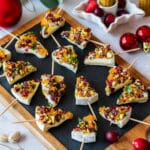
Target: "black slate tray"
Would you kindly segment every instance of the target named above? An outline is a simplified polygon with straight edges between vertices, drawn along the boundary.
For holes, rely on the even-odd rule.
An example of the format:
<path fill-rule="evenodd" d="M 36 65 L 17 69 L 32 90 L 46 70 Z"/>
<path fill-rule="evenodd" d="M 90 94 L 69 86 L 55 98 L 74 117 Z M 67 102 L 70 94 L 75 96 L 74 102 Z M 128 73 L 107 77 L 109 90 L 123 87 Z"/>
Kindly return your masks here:
<path fill-rule="evenodd" d="M 67 85 L 67 89 L 65 94 L 62 98 L 58 106 L 57 107 L 70 111 L 74 114 L 74 118 L 65 122 L 60 127 L 50 129 L 50 132 L 63 144 L 70 150 L 75 150 L 79 149 L 81 143 L 78 142 L 71 139 L 71 133 L 72 129 L 77 125 L 78 119 L 90 113 L 88 106 L 79 106 L 75 105 L 74 93 L 76 77 L 81 76 L 79 75 L 84 75 L 91 84 L 94 89 L 99 93 L 99 101 L 93 104 L 92 105 L 98 119 L 98 127 L 97 140 L 95 143 L 85 144 L 84 146 L 84 150 L 102 150 L 112 143 L 107 142 L 104 138 L 104 132 L 107 130 L 117 130 L 121 136 L 135 125 L 137 124 L 131 121 L 122 129 L 114 125 L 110 126 L 109 122 L 105 120 L 100 116 L 98 112 L 98 108 L 103 105 L 108 106 L 116 105 L 116 100 L 120 94 L 122 90 L 119 91 L 108 97 L 105 94 L 104 87 L 105 89 L 105 81 L 108 74 L 109 67 L 91 66 L 87 66 L 83 64 L 84 57 L 88 54 L 87 53 L 96 46 L 90 42 L 85 49 L 86 50 L 82 50 L 74 46 L 76 52 L 77 52 L 79 60 L 79 68 L 77 73 L 75 74 L 63 67 L 62 67 L 55 63 L 55 72 L 53 73 L 64 76 L 66 85 Z M 40 79 L 40 76 L 45 73 L 51 73 L 51 52 L 57 48 L 56 44 L 50 36 L 48 39 L 43 39 L 40 34 L 40 29 L 41 29 L 39 24 L 26 31 L 31 31 L 35 33 L 39 39 L 40 42 L 47 48 L 49 52 L 49 56 L 44 59 L 39 59 L 33 55 L 25 54 L 20 54 L 16 53 L 14 46 L 16 40 L 14 40 L 8 48 L 12 53 L 12 61 L 22 60 L 29 61 L 38 68 L 38 71 L 24 78 L 17 82 L 20 82 L 31 79 Z M 131 104 L 133 110 L 132 117 L 141 120 L 145 118 L 150 113 L 149 109 L 150 105 L 150 100 L 145 104 Z M 40 86 L 38 90 L 33 98 L 30 106 L 22 105 L 24 107 L 34 116 L 35 108 L 38 105 L 48 105 L 47 101 L 42 94 Z M 61 37 L 60 33 L 65 30 L 70 30 L 70 26 L 67 22 L 64 27 L 55 32 L 54 35 L 61 45 L 66 45 L 71 44 Z M 8 83 L 5 78 L 0 78 L 0 84 L 10 92 L 11 87 Z"/>

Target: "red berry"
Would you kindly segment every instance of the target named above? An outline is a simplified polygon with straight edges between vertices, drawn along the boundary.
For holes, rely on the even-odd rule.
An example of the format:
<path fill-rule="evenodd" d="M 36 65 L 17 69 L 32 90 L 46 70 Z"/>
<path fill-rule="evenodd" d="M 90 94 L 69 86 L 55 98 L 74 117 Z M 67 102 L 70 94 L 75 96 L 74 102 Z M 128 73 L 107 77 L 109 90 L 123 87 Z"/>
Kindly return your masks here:
<path fill-rule="evenodd" d="M 97 7 L 94 11 L 93 13 L 97 16 L 102 17 L 104 14 L 104 12 L 101 8 Z"/>
<path fill-rule="evenodd" d="M 118 8 L 125 8 L 126 6 L 126 0 L 118 0 Z"/>
<path fill-rule="evenodd" d="M 19 20 L 22 14 L 22 8 L 20 0 L 0 0 L 0 26 L 5 27 L 10 27 L 16 24 Z"/>
<path fill-rule="evenodd" d="M 122 10 L 118 10 L 117 12 L 117 16 L 126 15 L 124 14 L 129 14 L 129 12 L 127 10 L 123 9 Z"/>
<path fill-rule="evenodd" d="M 106 15 L 104 19 L 104 24 L 108 27 L 111 23 L 115 21 L 115 16 L 113 14 L 109 13 L 107 14 Z"/>
<path fill-rule="evenodd" d="M 118 132 L 113 130 L 109 130 L 111 131 L 106 131 L 104 134 L 106 140 L 110 142 L 116 142 L 118 140 L 119 136 Z"/>
<path fill-rule="evenodd" d="M 132 143 L 134 150 L 150 150 L 150 143 L 146 140 L 142 138 L 138 138 L 134 139 Z"/>
<path fill-rule="evenodd" d="M 141 26 L 136 30 L 136 34 L 139 40 L 142 42 L 148 38 L 150 38 L 150 27 L 145 25 L 142 26 Z"/>
<path fill-rule="evenodd" d="M 85 9 L 86 12 L 93 12 L 98 6 L 97 2 L 94 0 L 89 0 Z"/>
<path fill-rule="evenodd" d="M 122 49 L 126 50 L 133 49 L 138 47 L 138 41 L 136 35 L 132 33 L 124 33 L 120 38 L 120 45 Z"/>

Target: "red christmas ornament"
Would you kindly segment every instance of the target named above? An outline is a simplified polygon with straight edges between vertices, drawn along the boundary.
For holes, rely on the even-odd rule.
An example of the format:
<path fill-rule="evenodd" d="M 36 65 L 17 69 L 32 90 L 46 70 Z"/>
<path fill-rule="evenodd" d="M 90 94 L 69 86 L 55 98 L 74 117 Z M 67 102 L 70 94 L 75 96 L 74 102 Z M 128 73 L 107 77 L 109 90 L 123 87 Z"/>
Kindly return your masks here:
<path fill-rule="evenodd" d="M 140 26 L 136 31 L 136 34 L 138 38 L 142 43 L 144 41 L 148 38 L 150 38 L 150 27 L 145 25 L 142 25 L 144 26 Z"/>
<path fill-rule="evenodd" d="M 123 50 L 127 50 L 137 48 L 138 46 L 138 41 L 136 35 L 132 33 L 124 33 L 120 38 L 120 45 Z"/>
<path fill-rule="evenodd" d="M 0 26 L 3 27 L 10 27 L 16 24 L 19 20 L 22 14 L 22 8 L 20 0 L 0 0 Z"/>
<path fill-rule="evenodd" d="M 146 140 L 142 138 L 138 138 L 134 139 L 132 143 L 134 150 L 150 150 L 150 143 Z"/>

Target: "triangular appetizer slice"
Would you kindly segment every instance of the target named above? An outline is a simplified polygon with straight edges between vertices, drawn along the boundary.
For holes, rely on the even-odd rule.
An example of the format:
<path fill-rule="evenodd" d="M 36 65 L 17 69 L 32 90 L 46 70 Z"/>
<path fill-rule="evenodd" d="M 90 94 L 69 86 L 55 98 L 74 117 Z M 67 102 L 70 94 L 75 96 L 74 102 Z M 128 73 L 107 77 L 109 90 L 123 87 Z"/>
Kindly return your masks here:
<path fill-rule="evenodd" d="M 97 46 L 94 50 L 89 52 L 88 56 L 86 56 L 84 60 L 84 64 L 89 65 L 94 65 L 103 66 L 114 67 L 115 65 L 115 59 L 114 54 L 111 48 L 109 47 L 111 46 Z"/>
<path fill-rule="evenodd" d="M 92 35 L 91 30 L 90 28 L 78 26 L 79 27 L 72 27 L 71 26 L 70 31 L 64 31 L 60 34 L 71 43 L 77 46 L 81 49 L 84 49 L 91 38 Z"/>
<path fill-rule="evenodd" d="M 37 57 L 40 58 L 46 58 L 44 57 L 48 56 L 48 50 L 39 42 L 37 37 L 36 36 L 33 32 L 28 32 L 24 34 L 19 37 L 19 41 L 18 39 L 17 42 L 15 44 L 15 48 L 18 53 L 33 54 Z"/>
<path fill-rule="evenodd" d="M 127 124 L 130 118 L 132 111 L 132 107 L 130 106 L 116 106 L 108 107 L 102 106 L 104 107 L 100 107 L 99 110 L 100 115 L 105 119 L 109 121 L 111 122 L 109 123 L 115 124 L 119 127 L 121 128 Z"/>
<path fill-rule="evenodd" d="M 4 48 L 0 47 L 0 69 L 4 61 L 7 61 L 11 59 L 11 52 L 8 50 Z"/>
<path fill-rule="evenodd" d="M 17 100 L 24 104 L 29 105 L 30 105 L 31 100 L 38 88 L 40 83 L 40 81 L 36 80 L 28 80 L 30 81 L 26 81 L 19 83 L 15 84 L 11 89 L 12 94 L 14 95 Z"/>
<path fill-rule="evenodd" d="M 63 111 L 62 109 L 50 107 L 51 106 L 36 106 L 35 113 L 35 117 L 37 125 L 42 131 L 47 131 L 51 128 L 52 128 L 56 127 L 60 125 L 64 122 L 69 119 L 72 119 L 73 118 L 73 114 L 71 112 L 67 111 Z"/>
<path fill-rule="evenodd" d="M 118 105 L 132 103 L 142 103 L 147 102 L 148 98 L 148 92 L 147 92 L 145 87 L 139 79 L 136 79 L 134 83 L 130 84 L 125 86 L 122 93 L 117 100 L 117 103 Z"/>
<path fill-rule="evenodd" d="M 74 46 L 69 45 L 67 46 L 63 46 L 59 48 L 52 52 L 52 59 L 60 65 L 63 66 L 72 71 L 75 73 L 77 72 L 78 66 L 78 60 L 77 55 L 73 47 Z"/>
<path fill-rule="evenodd" d="M 45 15 L 43 19 L 41 21 L 41 34 L 43 38 L 47 38 L 53 33 L 61 27 L 64 26 L 65 22 L 65 18 L 59 14 L 55 12 L 49 11 L 45 14 Z"/>
<path fill-rule="evenodd" d="M 91 104 L 97 101 L 98 101 L 98 94 L 95 90 L 95 89 L 92 88 L 90 84 L 86 79 L 84 76 L 79 76 L 79 78 L 78 76 L 76 80 L 75 93 L 76 105 L 88 105 L 88 102 Z"/>
<path fill-rule="evenodd" d="M 12 62 L 14 61 L 6 61 L 8 62 L 4 62 L 3 65 L 4 76 L 5 76 L 9 84 L 12 84 L 23 78 L 28 75 L 37 70 L 37 68 L 33 66 L 30 62 L 20 61 Z"/>
<path fill-rule="evenodd" d="M 119 66 L 116 66 L 114 67 L 109 70 L 109 74 L 106 80 L 106 86 L 105 91 L 107 96 L 108 96 L 114 92 L 122 88 L 126 85 L 131 83 L 132 82 L 132 78 L 129 71 L 127 69 L 123 69 L 123 68 Z"/>
<path fill-rule="evenodd" d="M 83 142 L 84 139 L 84 143 L 89 143 L 96 142 L 96 133 L 98 129 L 96 122 L 96 120 L 94 116 L 90 114 L 91 115 L 88 115 L 84 117 L 82 118 L 84 119 L 79 119 L 79 121 L 76 127 L 72 130 L 71 134 L 71 138 L 77 141 L 82 142 Z"/>
<path fill-rule="evenodd" d="M 61 98 L 65 91 L 66 87 L 65 83 L 64 82 L 64 77 L 59 75 L 45 74 L 41 76 L 41 80 L 42 92 L 45 97 L 48 101 L 48 102 L 51 107 L 55 107 L 59 102 Z"/>

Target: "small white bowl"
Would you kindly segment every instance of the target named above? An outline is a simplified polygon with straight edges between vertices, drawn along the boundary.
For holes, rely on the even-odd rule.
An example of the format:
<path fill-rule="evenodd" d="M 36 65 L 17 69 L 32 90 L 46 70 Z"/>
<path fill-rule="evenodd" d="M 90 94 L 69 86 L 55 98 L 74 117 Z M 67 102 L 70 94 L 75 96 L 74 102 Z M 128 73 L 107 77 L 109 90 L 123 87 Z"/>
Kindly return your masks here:
<path fill-rule="evenodd" d="M 116 17 L 115 21 L 108 26 L 110 27 L 106 27 L 104 23 L 103 24 L 103 19 L 93 14 L 94 13 L 89 13 L 85 12 L 85 10 L 88 0 L 84 0 L 83 2 L 79 3 L 80 4 L 76 6 L 73 10 L 73 14 L 75 14 L 75 15 L 85 19 L 86 20 L 94 23 L 100 25 L 98 26 L 102 27 L 105 32 L 109 32 L 116 28 L 118 25 L 126 23 L 132 20 L 132 21 L 136 21 L 140 18 L 142 18 L 145 14 L 145 12 L 141 9 L 140 9 L 133 3 L 129 1 L 131 0 L 126 0 L 127 4 L 126 2 L 126 8 L 125 8 L 129 13 L 130 14 L 126 14 L 121 16 Z"/>
<path fill-rule="evenodd" d="M 111 13 L 115 15 L 116 15 L 118 8 L 118 0 L 115 1 L 117 2 L 113 3 L 115 4 L 109 7 L 106 7 L 101 5 L 98 0 L 97 0 L 98 6 L 104 10 L 106 14 L 107 13 Z"/>

